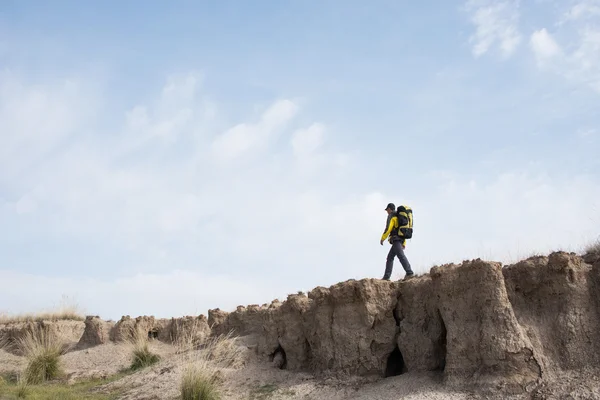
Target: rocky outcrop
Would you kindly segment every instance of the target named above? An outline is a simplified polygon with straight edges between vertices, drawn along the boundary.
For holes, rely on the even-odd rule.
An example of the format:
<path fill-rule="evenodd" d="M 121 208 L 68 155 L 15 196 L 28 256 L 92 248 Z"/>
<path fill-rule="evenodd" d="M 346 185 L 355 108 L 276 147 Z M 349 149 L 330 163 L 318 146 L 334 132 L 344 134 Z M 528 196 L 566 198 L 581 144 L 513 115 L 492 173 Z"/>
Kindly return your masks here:
<path fill-rule="evenodd" d="M 539 361 L 544 374 L 550 377 L 555 376 L 566 370 L 574 370 L 598 365 L 600 361 L 600 334 L 598 270 L 583 262 L 582 258 L 566 253 L 554 253 L 547 257 L 535 257 L 507 267 L 503 271 L 511 305 L 518 321 L 524 332 L 532 343 L 535 356 Z"/>
<path fill-rule="evenodd" d="M 211 334 L 207 319 L 203 314 L 198 317 L 187 316 L 182 318 L 172 318 L 170 326 L 171 331 L 170 334 L 170 342 L 180 343 L 182 342 L 194 345 L 203 343 Z"/>
<path fill-rule="evenodd" d="M 106 322 L 102 320 L 97 316 L 87 316 L 84 322 L 85 328 L 83 333 L 76 347 L 78 349 L 83 349 L 107 343 L 110 339 L 110 332 L 114 326 L 114 322 Z"/>
<path fill-rule="evenodd" d="M 246 309 L 242 307 L 227 315 L 219 314 L 220 323 L 213 325 L 213 333 L 220 334 L 231 331 L 239 335 L 256 335 L 258 339 L 258 349 L 260 353 L 276 359 L 281 366 L 290 369 L 309 369 L 315 371 L 340 371 L 362 375 L 379 374 L 385 367 L 387 357 L 395 348 L 396 323 L 394 317 L 394 308 L 397 302 L 396 287 L 394 283 L 372 279 L 367 279 L 360 281 L 352 280 L 340 283 L 329 288 L 317 287 L 307 295 L 292 295 L 283 303 L 274 302 L 268 307 L 253 306 Z"/>
<path fill-rule="evenodd" d="M 162 319 L 157 319 L 152 316 L 141 316 L 134 319 L 129 316 L 125 316 L 120 319 L 111 330 L 110 335 L 110 340 L 116 342 L 125 342 L 129 340 L 133 337 L 134 332 L 138 332 L 143 335 L 147 335 L 148 339 L 155 339 L 167 343 L 171 343 L 184 336 L 188 336 L 185 340 L 201 341 L 210 335 L 210 330 L 207 319 L 203 314 L 197 317 L 188 316 L 180 318 Z"/>
<path fill-rule="evenodd" d="M 28 332 L 33 333 L 38 330 L 42 329 L 48 334 L 54 335 L 64 344 L 65 348 L 69 349 L 76 346 L 83 333 L 85 325 L 82 321 L 62 320 L 57 321 L 33 321 L 12 323 L 0 325 L 0 346 L 6 351 L 16 355 L 22 355 L 19 344 L 19 341 L 26 336 Z"/>
<path fill-rule="evenodd" d="M 500 263 L 475 260 L 433 267 L 428 273 L 403 282 L 389 282 L 376 279 L 349 280 L 329 287 L 318 287 L 307 294 L 290 295 L 282 302 L 275 300 L 271 304 L 242 306 L 229 313 L 219 309 L 209 310 L 208 316 L 159 319 L 149 316 L 134 318 L 125 316 L 113 326 L 95 317 L 89 317 L 78 327 L 61 322 L 52 329 L 64 336 L 76 336 L 81 348 L 111 341 L 124 342 L 136 329 L 151 338 L 170 343 L 201 344 L 207 337 L 231 334 L 245 338 L 242 342 L 278 368 L 324 373 L 335 372 L 386 377 L 410 371 L 437 371 L 447 384 L 467 384 L 510 392 L 518 392 L 540 386 L 541 382 L 585 370 L 597 371 L 600 359 L 600 260 L 583 258 L 571 253 L 557 252 L 545 257 L 534 257 L 504 268 Z M 25 330 L 35 328 L 35 323 L 0 327 L 0 342 L 14 342 Z"/>
<path fill-rule="evenodd" d="M 396 375 L 408 371 L 440 371 L 448 384 L 468 383 L 480 387 L 501 387 L 507 391 L 520 391 L 538 384 L 541 379 L 567 371 L 597 367 L 600 356 L 599 336 L 600 332 L 600 262 L 592 267 L 577 255 L 559 252 L 546 257 L 533 258 L 504 268 L 500 263 L 475 260 L 435 267 L 429 273 L 403 282 L 393 283 L 370 279 L 347 281 L 328 288 L 317 287 L 307 295 L 290 295 L 284 303 L 275 302 L 268 306 L 240 307 L 230 314 L 217 309 L 208 312 L 214 335 L 232 331 L 238 335 L 253 335 L 258 343 L 258 352 L 282 368 L 317 372 L 336 371 L 362 375 L 378 374 L 382 376 Z"/>
<path fill-rule="evenodd" d="M 157 319 L 153 316 L 140 316 L 134 319 L 127 315 L 122 317 L 115 325 L 111 331 L 110 335 L 110 339 L 115 342 L 126 342 L 132 339 L 134 334 L 139 333 L 147 336 L 151 339 L 157 339 L 164 342 L 171 342 L 171 320 L 167 319 Z"/>
<path fill-rule="evenodd" d="M 432 279 L 428 274 L 402 283 L 401 289 L 398 294 L 398 304 L 396 310 L 396 317 L 398 321 L 398 327 L 397 346 L 403 357 L 406 369 L 412 371 L 427 371 L 444 370 L 446 361 L 446 342 L 447 332 L 439 308 L 439 300 L 434 288 Z"/>
<path fill-rule="evenodd" d="M 477 260 L 463 263 L 459 266 L 453 264 L 440 267 L 434 267 L 431 271 L 433 290 L 437 297 L 437 306 L 446 331 L 446 350 L 445 375 L 449 380 L 466 381 L 479 385 L 494 384 L 500 379 L 505 384 L 524 387 L 540 378 L 540 367 L 533 354 L 533 348 L 529 340 L 524 334 L 515 316 L 509 300 L 503 277 L 501 264 Z"/>

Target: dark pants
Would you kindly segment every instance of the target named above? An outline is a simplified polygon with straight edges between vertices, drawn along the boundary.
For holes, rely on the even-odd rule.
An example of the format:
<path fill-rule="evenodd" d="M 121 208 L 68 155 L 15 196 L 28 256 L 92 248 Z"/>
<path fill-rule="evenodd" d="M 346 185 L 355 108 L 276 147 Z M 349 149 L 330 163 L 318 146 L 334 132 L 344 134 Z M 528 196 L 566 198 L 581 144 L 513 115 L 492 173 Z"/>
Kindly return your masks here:
<path fill-rule="evenodd" d="M 397 256 L 405 271 L 407 275 L 412 275 L 413 273 L 409 262 L 405 255 L 402 245 L 402 241 L 398 240 L 393 242 L 387 257 L 385 272 L 383 278 L 384 280 L 390 279 L 393 267 L 394 258 Z"/>

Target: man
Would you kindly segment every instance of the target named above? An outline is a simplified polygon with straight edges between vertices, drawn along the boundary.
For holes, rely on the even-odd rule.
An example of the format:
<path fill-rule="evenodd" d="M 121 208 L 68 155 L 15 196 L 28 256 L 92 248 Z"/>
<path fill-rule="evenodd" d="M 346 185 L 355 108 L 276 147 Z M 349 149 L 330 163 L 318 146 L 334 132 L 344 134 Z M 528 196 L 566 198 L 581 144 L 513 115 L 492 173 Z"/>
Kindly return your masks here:
<path fill-rule="evenodd" d="M 411 279 L 414 275 L 409 262 L 405 255 L 404 251 L 406 240 L 399 235 L 399 229 L 398 218 L 395 214 L 396 207 L 393 203 L 389 203 L 385 209 L 388 215 L 385 229 L 380 241 L 381 246 L 389 235 L 389 242 L 391 243 L 391 247 L 387 257 L 385 272 L 382 280 L 389 280 L 392 272 L 394 259 L 397 256 L 406 273 L 404 280 Z"/>

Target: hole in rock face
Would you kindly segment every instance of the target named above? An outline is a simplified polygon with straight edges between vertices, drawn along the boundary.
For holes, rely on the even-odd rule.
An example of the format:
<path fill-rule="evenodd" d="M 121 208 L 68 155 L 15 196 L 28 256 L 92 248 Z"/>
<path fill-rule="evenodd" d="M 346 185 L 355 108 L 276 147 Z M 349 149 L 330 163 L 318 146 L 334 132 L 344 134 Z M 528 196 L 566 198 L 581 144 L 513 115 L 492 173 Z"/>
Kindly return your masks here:
<path fill-rule="evenodd" d="M 148 339 L 157 339 L 158 337 L 158 330 L 152 330 L 148 331 Z"/>
<path fill-rule="evenodd" d="M 447 331 L 443 320 L 438 309 L 438 314 L 441 325 L 441 333 L 440 337 L 436 351 L 436 357 L 438 361 L 438 370 L 443 371 L 445 370 L 446 361 L 447 345 Z"/>
<path fill-rule="evenodd" d="M 312 364 L 313 355 L 312 354 L 312 348 L 308 340 L 306 338 L 305 340 L 306 357 L 306 361 L 309 366 Z"/>
<path fill-rule="evenodd" d="M 398 314 L 397 308 L 396 307 L 392 310 L 394 319 L 395 319 L 396 325 L 398 328 L 400 325 L 401 319 L 399 315 Z"/>
<path fill-rule="evenodd" d="M 387 359 L 386 368 L 384 376 L 385 378 L 400 375 L 407 372 L 403 357 L 401 352 L 397 345 L 394 350 L 390 354 Z"/>
<path fill-rule="evenodd" d="M 278 346 L 278 347 L 272 355 L 271 360 L 274 366 L 280 369 L 286 369 L 287 367 L 287 358 L 285 350 L 283 349 L 281 345 Z"/>

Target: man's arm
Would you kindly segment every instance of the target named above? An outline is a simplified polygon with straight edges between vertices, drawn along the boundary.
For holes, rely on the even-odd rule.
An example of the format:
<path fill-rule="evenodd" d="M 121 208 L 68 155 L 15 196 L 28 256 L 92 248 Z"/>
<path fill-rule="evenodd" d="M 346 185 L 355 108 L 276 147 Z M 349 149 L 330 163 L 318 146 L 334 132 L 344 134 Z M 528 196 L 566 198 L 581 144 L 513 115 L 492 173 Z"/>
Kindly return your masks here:
<path fill-rule="evenodd" d="M 397 223 L 397 216 L 396 218 L 395 216 L 391 218 L 386 231 L 383 234 L 380 241 L 380 244 L 383 245 L 383 243 L 388 237 L 391 233 L 392 229 L 394 228 Z"/>

